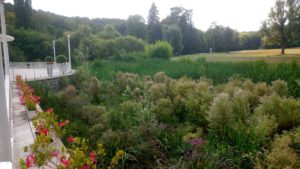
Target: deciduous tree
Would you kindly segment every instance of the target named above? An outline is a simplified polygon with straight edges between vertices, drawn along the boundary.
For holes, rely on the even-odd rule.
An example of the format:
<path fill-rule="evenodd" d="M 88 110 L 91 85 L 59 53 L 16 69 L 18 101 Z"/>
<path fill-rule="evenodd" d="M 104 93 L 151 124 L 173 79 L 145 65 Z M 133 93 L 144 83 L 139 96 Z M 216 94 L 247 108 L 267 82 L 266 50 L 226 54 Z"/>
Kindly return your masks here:
<path fill-rule="evenodd" d="M 277 0 L 274 7 L 272 7 L 269 16 L 268 20 L 266 20 L 263 24 L 262 29 L 268 41 L 280 45 L 281 49 L 281 54 L 285 54 L 285 49 L 287 46 L 290 40 L 294 38 L 296 34 L 295 34 L 299 29 L 299 19 L 300 15 L 299 0 Z"/>
<path fill-rule="evenodd" d="M 127 24 L 127 31 L 128 35 L 134 36 L 138 38 L 144 39 L 146 38 L 147 30 L 145 23 L 145 21 L 143 17 L 139 15 L 132 15 L 128 17 Z"/>

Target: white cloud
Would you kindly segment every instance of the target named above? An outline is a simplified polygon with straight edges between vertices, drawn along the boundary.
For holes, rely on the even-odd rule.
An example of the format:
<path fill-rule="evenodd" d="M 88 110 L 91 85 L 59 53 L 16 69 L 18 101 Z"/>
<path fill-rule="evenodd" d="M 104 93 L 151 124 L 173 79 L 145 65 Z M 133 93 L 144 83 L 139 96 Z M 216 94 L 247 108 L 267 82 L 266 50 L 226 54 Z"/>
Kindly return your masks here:
<path fill-rule="evenodd" d="M 193 19 L 194 24 L 198 29 L 206 30 L 212 22 L 216 22 L 225 26 L 229 26 L 240 31 L 258 30 L 261 24 L 261 21 L 267 18 L 270 8 L 275 4 L 275 0 L 86 0 L 82 1 L 74 0 L 32 0 L 34 10 L 35 9 L 39 9 L 52 12 L 58 14 L 68 16 L 77 16 L 93 18 L 119 18 L 126 19 L 129 15 L 136 14 L 142 15 L 146 19 L 150 7 L 153 1 L 160 11 L 160 18 L 166 17 L 170 12 L 170 8 L 176 6 L 181 6 L 187 9 L 193 9 L 194 14 Z M 6 0 L 6 2 L 11 2 L 14 0 Z"/>

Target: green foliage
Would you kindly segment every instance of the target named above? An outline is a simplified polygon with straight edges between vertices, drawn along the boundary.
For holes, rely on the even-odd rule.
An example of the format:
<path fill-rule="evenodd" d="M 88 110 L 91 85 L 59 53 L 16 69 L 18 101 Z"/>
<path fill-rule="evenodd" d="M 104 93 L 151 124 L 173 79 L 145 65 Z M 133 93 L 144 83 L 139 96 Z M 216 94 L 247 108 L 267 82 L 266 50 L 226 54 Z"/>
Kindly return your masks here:
<path fill-rule="evenodd" d="M 295 169 L 300 167 L 300 157 L 297 151 L 299 151 L 300 139 L 300 128 L 298 128 L 293 131 L 284 133 L 285 134 L 280 135 L 276 135 L 274 141 L 272 142 L 271 149 L 264 152 L 264 156 L 265 156 L 263 160 L 258 158 L 256 160 L 256 164 L 255 168 L 261 169 L 262 168 L 291 168 Z"/>
<path fill-rule="evenodd" d="M 52 63 L 54 60 L 52 56 L 47 56 L 46 55 L 45 60 L 47 63 Z"/>
<path fill-rule="evenodd" d="M 229 95 L 224 93 L 221 93 L 215 98 L 211 105 L 210 110 L 208 113 L 208 115 L 207 119 L 211 128 L 214 128 L 221 129 L 227 125 L 228 124 L 232 123 L 233 119 L 233 109 L 231 101 L 229 99 Z"/>
<path fill-rule="evenodd" d="M 280 80 L 275 80 L 277 81 L 273 81 L 272 84 L 272 90 L 276 92 L 279 96 L 284 97 L 284 96 L 288 96 L 288 86 L 287 82 Z"/>
<path fill-rule="evenodd" d="M 67 62 L 67 57 L 64 55 L 58 55 L 56 58 L 57 63 L 63 63 Z"/>
<path fill-rule="evenodd" d="M 91 58 L 102 58 L 107 59 L 105 58 L 126 59 L 124 60 L 137 57 L 135 56 L 131 56 L 138 53 L 136 52 L 144 52 L 145 44 L 142 40 L 136 38 L 131 36 L 123 36 L 118 38 L 103 40 L 105 39 L 94 39 L 91 45 L 91 50 L 90 55 L 91 53 Z"/>
<path fill-rule="evenodd" d="M 226 51 L 226 52 L 239 49 L 239 40 L 238 33 L 234 30 L 228 27 L 224 27 L 221 25 L 217 25 L 216 23 L 212 23 L 210 27 L 207 31 L 206 34 L 208 42 L 208 46 L 211 48 L 213 52 L 217 52 Z"/>
<path fill-rule="evenodd" d="M 159 40 L 161 40 L 162 36 L 162 30 L 160 22 L 159 13 L 159 12 L 155 4 L 154 3 L 151 6 L 150 10 L 149 8 L 149 14 L 147 19 L 148 27 L 147 25 L 148 31 L 148 41 L 149 43 L 153 43 Z"/>
<path fill-rule="evenodd" d="M 49 35 L 34 31 L 30 30 L 18 29 L 12 29 L 10 32 L 11 36 L 18 37 L 18 40 L 11 42 L 11 46 L 15 46 L 17 48 L 13 48 L 14 52 L 12 52 L 12 58 L 16 59 L 11 61 L 19 61 L 19 56 L 14 56 L 21 53 L 26 59 L 26 61 L 31 61 L 44 60 L 43 56 L 47 56 L 52 50 L 52 46 L 51 42 L 52 40 L 50 36 Z"/>
<path fill-rule="evenodd" d="M 32 12 L 32 5 L 31 0 L 14 0 L 15 7 L 16 19 L 16 27 L 18 28 L 22 28 L 26 29 L 30 28 Z"/>
<path fill-rule="evenodd" d="M 146 27 L 144 18 L 140 15 L 132 15 L 128 17 L 127 22 L 127 31 L 128 35 L 130 35 L 141 39 L 145 39 L 145 38 L 147 34 L 147 29 Z"/>
<path fill-rule="evenodd" d="M 252 62 L 240 62 L 236 63 L 224 62 L 207 62 L 203 59 L 200 59 L 194 62 L 189 60 L 172 61 L 168 60 L 142 59 L 137 60 L 123 61 L 104 61 L 98 60 L 90 64 L 89 65 L 89 69 L 93 75 L 97 76 L 100 80 L 110 80 L 114 77 L 114 73 L 119 71 L 135 73 L 142 75 L 154 75 L 158 72 L 164 72 L 169 76 L 177 79 L 183 76 L 189 77 L 193 79 L 197 79 L 202 76 L 204 76 L 212 80 L 216 84 L 221 84 L 226 83 L 231 76 L 237 75 L 243 78 L 247 78 L 252 79 L 253 82 L 258 82 L 265 81 L 269 84 L 273 81 L 280 79 L 286 81 L 288 85 L 288 94 L 296 97 L 300 97 L 300 89 L 296 79 L 300 79 L 300 67 L 296 62 L 288 63 L 281 63 L 277 65 L 271 64 L 270 65 L 265 62 L 260 61 Z M 246 86 L 251 89 L 251 92 L 260 93 L 259 95 L 263 95 L 265 93 L 270 93 L 270 89 L 266 88 L 266 84 L 262 83 L 255 86 L 255 92 L 252 82 L 247 82 Z"/>
<path fill-rule="evenodd" d="M 121 165 L 131 168 L 166 168 L 174 166 L 180 166 L 184 168 L 203 168 L 207 167 L 222 168 L 248 168 L 274 166 L 297 166 L 299 155 L 295 152 L 299 150 L 300 141 L 298 132 L 300 123 L 299 100 L 289 96 L 286 92 L 286 82 L 278 80 L 268 84 L 263 82 L 255 83 L 236 75 L 225 84 L 213 85 L 212 81 L 205 78 L 195 80 L 185 77 L 174 79 L 161 72 L 156 73 L 153 77 L 147 76 L 142 77 L 136 74 L 117 72 L 111 80 L 99 80 L 89 75 L 79 71 L 78 79 L 85 79 L 72 82 L 79 88 L 71 85 L 58 92 L 44 93 L 46 99 L 60 112 L 70 112 L 68 113 L 57 113 L 59 117 L 67 117 L 73 122 L 66 128 L 67 134 L 76 135 L 88 138 L 91 142 L 87 143 L 92 147 L 96 147 L 101 142 L 109 157 L 113 157 L 118 149 L 122 149 L 128 153 L 128 160 Z M 289 139 L 282 139 L 284 143 L 280 144 L 277 138 L 282 138 L 286 136 L 285 131 L 293 133 L 288 135 Z M 287 164 L 279 160 L 281 156 L 286 160 Z M 94 97 L 99 98 L 100 102 L 95 102 Z M 156 163 L 163 158 L 164 163 Z M 167 62 L 162 59 L 158 62 Z M 185 63 L 190 66 L 191 62 Z M 56 98 L 56 102 L 51 98 Z"/>
<path fill-rule="evenodd" d="M 266 47 L 271 47 L 275 45 L 280 46 L 281 50 L 281 54 L 285 54 L 285 48 L 289 45 L 291 40 L 298 36 L 297 34 L 299 23 L 296 18 L 299 18 L 300 14 L 300 7 L 299 3 L 295 0 L 277 0 L 275 3 L 274 7 L 272 7 L 269 14 L 269 18 L 264 22 L 263 23 L 262 27 L 262 31 L 264 34 L 263 45 Z"/>
<path fill-rule="evenodd" d="M 98 34 L 99 37 L 103 39 L 111 39 L 116 38 L 121 36 L 121 34 L 117 31 L 113 25 L 105 25 L 104 30 L 99 33 Z"/>
<path fill-rule="evenodd" d="M 272 96 L 267 96 L 263 97 L 261 101 L 263 103 L 256 109 L 256 113 L 264 115 L 276 116 L 276 121 L 278 124 L 278 129 L 279 131 L 291 129 L 298 126 L 300 123 L 300 104 L 299 100 L 296 100 L 292 98 L 282 98 L 276 95 L 270 95 Z"/>
<path fill-rule="evenodd" d="M 174 54 L 177 55 L 179 55 L 181 52 L 183 48 L 182 41 L 182 34 L 180 29 L 181 28 L 176 25 L 172 25 L 168 26 L 167 25 L 163 25 L 163 39 L 171 44 L 174 50 Z"/>
<path fill-rule="evenodd" d="M 159 41 L 152 45 L 148 45 L 146 48 L 146 55 L 150 58 L 155 58 L 168 59 L 173 56 L 173 49 L 171 45 L 167 42 L 161 41 Z"/>

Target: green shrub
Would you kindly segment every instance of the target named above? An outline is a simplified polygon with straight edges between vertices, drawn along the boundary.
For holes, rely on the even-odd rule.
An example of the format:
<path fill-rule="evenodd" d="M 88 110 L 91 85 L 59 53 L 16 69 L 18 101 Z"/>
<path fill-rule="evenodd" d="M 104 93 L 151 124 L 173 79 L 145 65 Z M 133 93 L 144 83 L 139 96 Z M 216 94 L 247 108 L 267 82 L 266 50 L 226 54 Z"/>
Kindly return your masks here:
<path fill-rule="evenodd" d="M 272 87 L 271 85 L 272 90 L 278 94 L 278 95 L 282 97 L 284 96 L 288 96 L 288 86 L 287 82 L 286 82 L 282 80 L 277 80 L 272 82 Z"/>
<path fill-rule="evenodd" d="M 251 120 L 252 120 L 252 124 L 254 128 L 254 134 L 256 138 L 256 142 L 261 143 L 265 143 L 267 140 L 269 138 L 276 132 L 278 124 L 277 124 L 275 116 L 259 114 L 254 114 L 254 115 Z"/>
<path fill-rule="evenodd" d="M 222 93 L 217 96 L 214 99 L 211 106 L 209 111 L 208 112 L 207 121 L 208 119 L 209 125 L 212 129 L 213 128 L 221 129 L 232 122 L 233 122 L 233 116 L 234 118 L 233 109 L 232 103 L 228 94 L 224 93 Z"/>
<path fill-rule="evenodd" d="M 64 55 L 58 55 L 56 59 L 57 63 L 63 63 L 67 62 L 67 57 Z"/>
<path fill-rule="evenodd" d="M 154 44 L 151 44 L 146 47 L 146 55 L 150 58 L 155 58 L 168 59 L 173 56 L 173 49 L 171 45 L 167 42 L 163 41 L 159 41 Z"/>
<path fill-rule="evenodd" d="M 257 159 L 255 168 L 259 169 L 266 168 L 276 168 L 295 169 L 300 168 L 300 159 L 299 150 L 295 149 L 294 145 L 298 144 L 299 146 L 300 134 L 300 130 L 299 128 L 294 131 L 287 133 L 282 134 L 284 135 L 277 135 L 274 140 L 271 146 L 270 150 L 265 151 L 265 159 L 263 160 Z"/>
<path fill-rule="evenodd" d="M 268 96 L 266 96 L 262 98 L 262 104 L 258 106 L 255 110 L 256 114 L 257 113 L 268 115 L 273 115 L 276 117 L 276 121 L 279 125 L 278 128 L 280 131 L 285 130 L 291 129 L 298 126 L 300 123 L 300 101 L 292 98 L 281 98 L 277 95 L 272 94 L 274 95 Z"/>
<path fill-rule="evenodd" d="M 45 60 L 47 63 L 52 63 L 54 61 L 52 56 L 47 56 L 46 55 Z"/>

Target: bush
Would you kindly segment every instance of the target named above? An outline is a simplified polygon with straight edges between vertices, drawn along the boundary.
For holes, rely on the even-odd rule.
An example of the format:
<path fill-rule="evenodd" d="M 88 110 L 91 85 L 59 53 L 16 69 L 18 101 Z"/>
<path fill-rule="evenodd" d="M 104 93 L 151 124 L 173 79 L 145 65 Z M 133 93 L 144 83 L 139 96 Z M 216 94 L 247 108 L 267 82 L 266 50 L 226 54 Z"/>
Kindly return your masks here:
<path fill-rule="evenodd" d="M 255 168 L 286 168 L 295 169 L 300 167 L 300 157 L 297 151 L 299 151 L 298 149 L 293 146 L 298 145 L 299 145 L 300 135 L 300 128 L 299 128 L 294 131 L 286 133 L 282 135 L 277 135 L 274 140 L 272 144 L 271 149 L 270 151 L 266 151 L 264 155 L 265 155 L 265 159 L 263 161 L 258 159 L 256 160 L 256 164 Z"/>
<path fill-rule="evenodd" d="M 47 56 L 46 55 L 45 60 L 47 63 L 52 63 L 54 61 L 52 56 Z"/>
<path fill-rule="evenodd" d="M 215 98 L 212 103 L 212 104 L 208 113 L 207 119 L 211 128 L 216 128 L 220 129 L 231 123 L 233 119 L 233 108 L 232 103 L 230 100 L 229 95 L 225 93 L 222 93 L 215 97 Z"/>
<path fill-rule="evenodd" d="M 293 129 L 291 128 L 297 127 L 300 123 L 300 101 L 292 98 L 282 98 L 277 95 L 272 94 L 274 95 L 268 96 L 266 96 L 261 99 L 262 104 L 259 105 L 255 110 L 256 113 L 268 115 L 274 115 L 276 118 L 276 122 L 278 123 L 279 131 Z"/>
<path fill-rule="evenodd" d="M 67 62 L 67 57 L 64 55 L 58 55 L 56 60 L 58 64 L 59 63 L 63 63 Z"/>
<path fill-rule="evenodd" d="M 159 41 L 154 44 L 148 45 L 146 48 L 146 55 L 151 58 L 155 58 L 168 59 L 173 56 L 173 49 L 171 45 L 167 42 L 163 41 Z"/>
<path fill-rule="evenodd" d="M 288 96 L 288 86 L 287 82 L 286 82 L 282 80 L 275 80 L 277 81 L 273 81 L 272 84 L 272 90 L 278 94 L 278 95 L 282 97 L 284 96 Z"/>

